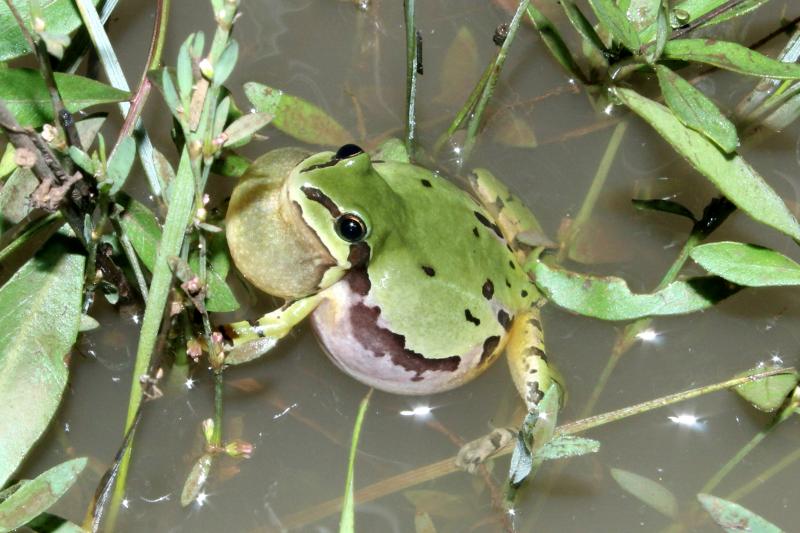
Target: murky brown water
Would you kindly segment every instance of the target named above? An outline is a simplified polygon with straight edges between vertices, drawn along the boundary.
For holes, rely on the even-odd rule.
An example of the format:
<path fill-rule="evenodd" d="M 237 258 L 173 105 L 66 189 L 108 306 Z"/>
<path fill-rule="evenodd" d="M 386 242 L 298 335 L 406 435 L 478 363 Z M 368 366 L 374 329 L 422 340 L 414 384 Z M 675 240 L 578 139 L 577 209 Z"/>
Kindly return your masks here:
<path fill-rule="evenodd" d="M 350 434 L 358 404 L 367 389 L 329 364 L 307 327 L 302 327 L 267 358 L 226 372 L 225 435 L 251 441 L 257 447 L 251 460 L 223 460 L 210 481 L 205 502 L 183 509 L 178 503 L 181 485 L 201 449 L 200 422 L 211 415 L 211 387 L 205 368 L 174 372 L 161 400 L 149 404 L 140 430 L 119 531 L 278 531 L 298 521 L 297 514 L 342 494 Z M 524 492 L 512 521 L 517 531 L 660 531 L 671 522 L 621 490 L 609 475 L 609 468 L 622 468 L 660 481 L 676 495 L 682 512 L 692 512 L 698 489 L 769 420 L 730 393 L 722 392 L 594 430 L 585 435 L 602 441 L 600 453 L 570 461 L 564 468 L 547 463 L 531 489 Z M 402 133 L 405 81 L 401 1 L 373 1 L 372 11 L 361 13 L 344 0 L 246 0 L 236 32 L 243 53 L 230 85 L 244 107 L 241 84 L 252 79 L 313 100 L 356 133 L 362 113 L 367 142 Z M 531 28 L 521 29 L 494 102 L 504 111 L 488 129 L 468 166 L 489 167 L 521 195 L 553 237 L 563 218 L 576 215 L 609 139 L 613 116 L 594 112 L 587 97 L 563 75 Z M 621 360 L 594 412 L 607 411 L 696 386 L 718 382 L 774 356 L 798 365 L 800 309 L 795 290 L 745 291 L 704 314 L 654 320 L 655 340 L 641 341 Z M 671 262 L 690 227 L 683 219 L 634 211 L 628 200 L 635 195 L 673 195 L 697 212 L 715 192 L 641 122 L 632 120 L 592 219 L 600 264 L 570 267 L 623 276 L 635 290 L 651 290 Z M 108 308 L 93 311 L 104 327 L 82 339 L 82 354 L 73 358 L 71 385 L 58 419 L 27 467 L 32 474 L 67 457 L 90 456 L 90 469 L 55 510 L 78 523 L 93 488 L 120 443 L 140 317 L 124 316 Z M 355 488 L 453 456 L 458 447 L 448 435 L 467 441 L 508 422 L 519 403 L 502 361 L 473 383 L 439 396 L 408 398 L 375 393 L 361 437 Z M 463 100 L 464 87 L 442 87 L 443 57 L 458 29 L 467 25 L 478 38 L 478 64 L 462 67 L 466 79 L 475 79 L 494 51 L 490 35 L 509 15 L 488 0 L 419 1 L 417 22 L 424 36 L 424 70 L 417 102 L 422 146 L 429 149 Z M 415 501 L 431 514 L 439 532 L 500 531 L 505 523 L 484 478 L 455 473 L 357 507 L 357 531 L 413 531 Z M 550 306 L 543 311 L 550 356 L 568 381 L 569 401 L 560 419 L 577 419 L 623 325 L 576 317 Z M 797 463 L 793 463 L 741 498 L 741 503 L 790 531 L 800 519 L 796 498 Z M 746 155 L 790 204 L 797 207 L 797 126 Z M 152 6 L 124 1 L 111 32 L 132 83 L 139 78 L 152 24 Z M 798 421 L 792 419 L 777 430 L 724 481 L 714 494 L 725 497 L 798 448 Z M 212 30 L 207 2 L 174 0 L 172 24 L 165 60 L 172 65 L 179 45 L 190 30 Z M 756 242 L 796 254 L 790 241 L 736 213 L 714 238 Z M 730 39 L 744 31 L 754 40 L 775 26 L 779 17 L 799 14 L 795 2 L 774 0 L 758 21 L 728 30 Z M 532 128 L 540 144 L 535 148 L 509 148 L 496 134 L 513 116 Z M 717 99 L 730 103 L 751 87 L 741 76 L 715 75 L 704 81 Z M 155 96 L 147 120 L 156 145 L 169 147 L 166 109 Z M 270 305 L 235 281 L 247 310 L 217 320 L 256 316 Z M 269 141 L 247 147 L 249 155 L 295 143 L 268 127 Z M 301 531 L 336 531 L 338 515 L 300 526 Z M 398 413 L 424 404 L 434 408 L 427 421 Z M 493 488 L 502 487 L 508 459 L 495 461 Z M 668 419 L 681 414 L 696 415 L 698 424 L 683 427 Z M 229 192 L 233 181 L 219 179 L 217 202 Z M 691 531 L 716 531 L 715 525 L 691 521 Z"/>

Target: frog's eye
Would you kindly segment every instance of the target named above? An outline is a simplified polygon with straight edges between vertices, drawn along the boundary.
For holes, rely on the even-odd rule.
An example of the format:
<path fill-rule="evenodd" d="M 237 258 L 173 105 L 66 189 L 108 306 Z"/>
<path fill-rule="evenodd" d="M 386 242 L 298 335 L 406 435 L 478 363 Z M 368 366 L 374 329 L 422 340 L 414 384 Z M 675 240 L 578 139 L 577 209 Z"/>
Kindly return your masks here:
<path fill-rule="evenodd" d="M 364 239 L 367 234 L 367 229 L 366 225 L 362 219 L 356 215 L 351 213 L 347 213 L 338 217 L 335 223 L 337 232 L 340 237 L 348 242 L 355 243 Z"/>
<path fill-rule="evenodd" d="M 354 144 L 346 144 L 338 149 L 334 157 L 334 158 L 338 160 L 350 158 L 363 153 L 363 150 L 358 146 Z"/>

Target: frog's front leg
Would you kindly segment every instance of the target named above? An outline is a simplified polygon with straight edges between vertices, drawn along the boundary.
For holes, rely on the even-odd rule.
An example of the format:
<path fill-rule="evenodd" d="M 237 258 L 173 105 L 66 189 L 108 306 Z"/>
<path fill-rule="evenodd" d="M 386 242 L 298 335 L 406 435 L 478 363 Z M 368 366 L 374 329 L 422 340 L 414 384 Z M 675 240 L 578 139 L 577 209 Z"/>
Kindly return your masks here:
<path fill-rule="evenodd" d="M 554 383 L 564 392 L 563 382 L 555 369 L 548 364 L 545 351 L 544 336 L 540 320 L 539 307 L 533 307 L 528 310 L 518 313 L 512 324 L 505 350 L 511 375 L 518 392 L 524 401 L 528 412 L 536 411 L 545 391 Z M 456 464 L 461 468 L 473 473 L 477 467 L 515 438 L 519 428 L 500 428 L 463 446 L 457 455 Z"/>
<path fill-rule="evenodd" d="M 223 330 L 231 342 L 231 348 L 227 352 L 225 360 L 227 364 L 240 364 L 262 356 L 272 349 L 280 339 L 287 335 L 293 328 L 316 309 L 320 302 L 324 299 L 326 290 L 287 304 L 263 316 L 255 321 L 244 321 L 223 325 Z"/>

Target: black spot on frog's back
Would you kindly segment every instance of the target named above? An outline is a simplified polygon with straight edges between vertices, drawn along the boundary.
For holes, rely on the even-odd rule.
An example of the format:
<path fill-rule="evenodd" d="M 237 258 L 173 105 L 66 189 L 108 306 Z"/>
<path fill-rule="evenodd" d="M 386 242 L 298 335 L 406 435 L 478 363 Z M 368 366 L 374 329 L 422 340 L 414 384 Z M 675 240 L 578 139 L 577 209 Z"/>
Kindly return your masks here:
<path fill-rule="evenodd" d="M 430 277 L 434 277 L 436 273 L 434 268 L 432 267 L 423 265 L 422 268 L 426 275 Z"/>
<path fill-rule="evenodd" d="M 484 215 L 478 211 L 474 211 L 474 215 L 480 223 L 490 229 L 496 234 L 498 238 L 503 239 L 503 236 L 498 226 L 492 222 Z"/>

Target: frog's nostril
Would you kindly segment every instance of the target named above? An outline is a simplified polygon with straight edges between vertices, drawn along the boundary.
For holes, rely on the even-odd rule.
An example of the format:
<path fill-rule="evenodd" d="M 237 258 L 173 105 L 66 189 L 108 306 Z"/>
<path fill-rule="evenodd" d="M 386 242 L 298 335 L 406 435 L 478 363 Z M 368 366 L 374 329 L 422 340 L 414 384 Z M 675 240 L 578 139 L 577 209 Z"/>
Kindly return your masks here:
<path fill-rule="evenodd" d="M 335 155 L 335 159 L 346 159 L 363 153 L 363 150 L 358 146 L 354 144 L 346 144 L 337 150 Z"/>

